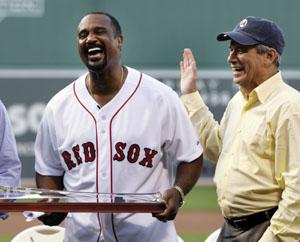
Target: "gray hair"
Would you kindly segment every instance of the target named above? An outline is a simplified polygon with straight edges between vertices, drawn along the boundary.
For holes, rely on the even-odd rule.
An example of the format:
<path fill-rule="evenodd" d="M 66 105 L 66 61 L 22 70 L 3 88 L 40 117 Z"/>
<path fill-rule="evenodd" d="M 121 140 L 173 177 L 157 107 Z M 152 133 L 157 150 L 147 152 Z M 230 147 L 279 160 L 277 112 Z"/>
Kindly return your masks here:
<path fill-rule="evenodd" d="M 259 44 L 255 47 L 258 54 L 263 54 L 270 50 L 272 48 L 262 44 Z M 274 64 L 278 67 L 280 66 L 281 58 L 280 54 L 274 49 L 276 53 L 276 59 L 274 60 Z"/>

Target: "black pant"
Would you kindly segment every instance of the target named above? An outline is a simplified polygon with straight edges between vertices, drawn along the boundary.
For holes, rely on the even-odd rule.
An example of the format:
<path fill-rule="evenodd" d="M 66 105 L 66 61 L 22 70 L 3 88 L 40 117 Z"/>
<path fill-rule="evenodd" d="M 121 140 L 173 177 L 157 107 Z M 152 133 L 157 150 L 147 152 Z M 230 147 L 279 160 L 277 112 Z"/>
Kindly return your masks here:
<path fill-rule="evenodd" d="M 270 220 L 263 222 L 253 227 L 246 230 L 239 228 L 234 227 L 230 225 L 226 220 L 220 232 L 217 242 L 257 242 L 262 236 L 266 230 L 270 225 Z"/>

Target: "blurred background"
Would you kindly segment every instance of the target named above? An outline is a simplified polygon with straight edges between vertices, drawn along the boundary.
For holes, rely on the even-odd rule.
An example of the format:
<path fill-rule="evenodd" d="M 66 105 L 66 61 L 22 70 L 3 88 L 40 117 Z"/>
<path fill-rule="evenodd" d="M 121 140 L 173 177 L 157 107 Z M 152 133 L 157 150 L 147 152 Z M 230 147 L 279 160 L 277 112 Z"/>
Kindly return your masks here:
<path fill-rule="evenodd" d="M 85 13 L 93 11 L 105 11 L 115 16 L 120 22 L 123 32 L 124 39 L 123 52 L 123 63 L 147 73 L 157 78 L 171 87 L 178 92 L 179 82 L 179 63 L 182 54 L 183 48 L 188 47 L 193 50 L 198 64 L 199 72 L 198 88 L 217 120 L 220 120 L 228 101 L 237 90 L 236 86 L 232 85 L 230 68 L 226 62 L 228 43 L 216 41 L 216 35 L 221 32 L 230 30 L 246 16 L 259 16 L 268 18 L 278 23 L 284 31 L 286 40 L 286 47 L 282 57 L 281 69 L 286 81 L 300 90 L 300 62 L 298 46 L 300 41 L 300 34 L 298 30 L 299 21 L 300 1 L 294 0 L 285 1 L 279 0 L 254 0 L 250 1 L 240 0 L 153 0 L 149 1 L 133 0 L 0 0 L 0 98 L 7 107 L 16 137 L 19 154 L 23 164 L 23 185 L 33 184 L 34 164 L 33 147 L 37 129 L 46 104 L 55 93 L 86 71 L 79 58 L 76 43 L 76 29 L 81 18 Z M 207 207 L 198 204 L 203 197 L 207 198 L 208 205 L 213 204 L 213 210 L 218 213 L 213 186 L 209 191 L 209 197 L 202 188 L 199 195 L 197 190 L 192 194 L 190 199 L 194 201 L 196 211 L 200 206 L 206 211 Z M 214 171 L 214 165 L 206 160 L 199 184 L 212 184 L 212 178 Z M 203 235 L 203 239 L 210 232 L 220 224 L 217 224 Z M 199 234 L 193 241 L 199 241 Z M 190 220 L 186 220 L 185 224 L 190 224 Z"/>
<path fill-rule="evenodd" d="M 284 31 L 287 45 L 282 58 L 282 69 L 284 77 L 296 88 L 300 87 L 299 81 L 300 77 L 299 70 L 300 62 L 298 50 L 300 35 L 298 31 L 300 2 L 296 0 L 283 1 L 279 0 L 255 0 L 249 1 L 223 0 L 153 0 L 149 1 L 133 0 L 122 1 L 118 0 L 0 0 L 0 97 L 7 107 L 13 126 L 17 141 L 19 154 L 23 164 L 23 182 L 32 181 L 34 157 L 33 152 L 33 146 L 37 128 L 46 104 L 55 93 L 86 71 L 79 58 L 76 43 L 76 28 L 82 16 L 86 13 L 92 11 L 105 11 L 110 13 L 118 19 L 122 27 L 124 36 L 123 57 L 124 64 L 141 70 L 157 78 L 178 92 L 179 80 L 179 69 L 178 64 L 181 58 L 183 48 L 188 47 L 192 49 L 197 59 L 199 74 L 198 86 L 204 98 L 218 120 L 220 119 L 229 99 L 237 89 L 231 82 L 231 73 L 226 62 L 228 42 L 216 42 L 216 36 L 219 32 L 231 30 L 243 18 L 250 15 L 262 16 L 271 19 L 279 24 Z M 206 160 L 202 177 L 210 182 L 215 166 Z"/>

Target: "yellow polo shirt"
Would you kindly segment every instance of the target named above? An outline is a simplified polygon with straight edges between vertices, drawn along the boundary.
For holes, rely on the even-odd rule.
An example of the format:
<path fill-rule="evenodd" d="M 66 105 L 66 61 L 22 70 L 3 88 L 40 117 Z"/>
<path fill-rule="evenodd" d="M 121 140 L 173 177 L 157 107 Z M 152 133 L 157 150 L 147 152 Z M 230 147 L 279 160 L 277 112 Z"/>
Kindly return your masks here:
<path fill-rule="evenodd" d="M 279 72 L 261 84 L 250 93 L 249 97 L 244 96 L 241 91 L 237 92 L 230 101 L 225 111 L 220 124 L 214 120 L 213 115 L 208 109 L 198 92 L 185 95 L 181 97 L 188 113 L 197 131 L 204 150 L 204 154 L 209 160 L 217 162 L 216 170 L 214 178 L 217 187 L 218 203 L 225 218 L 240 217 L 279 206 L 271 221 L 271 225 L 266 231 L 260 241 L 285 241 L 289 242 L 300 241 L 300 93 L 296 90 L 284 83 L 280 72 Z"/>

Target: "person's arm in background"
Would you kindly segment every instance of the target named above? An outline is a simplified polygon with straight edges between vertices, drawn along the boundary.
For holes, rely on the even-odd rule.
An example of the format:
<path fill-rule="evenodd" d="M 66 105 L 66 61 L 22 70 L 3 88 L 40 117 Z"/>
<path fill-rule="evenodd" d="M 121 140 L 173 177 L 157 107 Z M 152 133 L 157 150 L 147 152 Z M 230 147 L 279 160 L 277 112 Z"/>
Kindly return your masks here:
<path fill-rule="evenodd" d="M 180 63 L 181 81 L 180 79 L 181 95 L 182 93 L 181 99 L 190 118 L 195 128 L 200 139 L 201 144 L 204 150 L 204 154 L 209 160 L 213 161 L 217 161 L 221 151 L 222 147 L 222 133 L 223 121 L 221 121 L 221 125 L 215 120 L 212 113 L 208 109 L 201 97 L 197 89 L 196 81 L 198 80 L 196 62 L 192 52 L 190 49 L 186 48 L 183 53 L 183 58 Z M 224 116 L 227 115 L 225 111 Z"/>
<path fill-rule="evenodd" d="M 20 160 L 18 156 L 15 138 L 12 129 L 8 114 L 2 102 L 0 100 L 0 185 L 10 187 L 15 187 L 20 185 L 21 169 L 21 164 Z M 5 219 L 8 217 L 8 214 L 4 212 L 0 212 L 0 218 Z"/>

